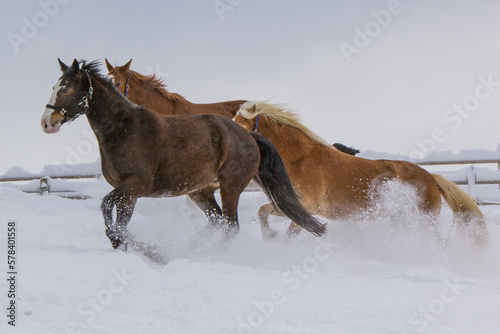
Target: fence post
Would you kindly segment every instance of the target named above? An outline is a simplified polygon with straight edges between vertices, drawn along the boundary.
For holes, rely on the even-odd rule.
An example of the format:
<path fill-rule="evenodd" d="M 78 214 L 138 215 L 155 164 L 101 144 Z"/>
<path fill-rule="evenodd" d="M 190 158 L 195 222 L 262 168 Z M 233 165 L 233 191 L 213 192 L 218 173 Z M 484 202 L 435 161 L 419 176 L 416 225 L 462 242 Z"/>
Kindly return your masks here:
<path fill-rule="evenodd" d="M 50 178 L 46 177 L 44 177 L 40 179 L 40 186 L 38 194 L 40 195 L 44 195 L 49 193 L 50 187 Z"/>
<path fill-rule="evenodd" d="M 476 189 L 476 182 L 475 184 L 476 178 L 476 174 L 474 166 L 471 165 L 467 170 L 466 168 L 466 177 L 468 185 L 468 191 L 470 196 L 476 200 L 478 200 L 478 197 Z"/>

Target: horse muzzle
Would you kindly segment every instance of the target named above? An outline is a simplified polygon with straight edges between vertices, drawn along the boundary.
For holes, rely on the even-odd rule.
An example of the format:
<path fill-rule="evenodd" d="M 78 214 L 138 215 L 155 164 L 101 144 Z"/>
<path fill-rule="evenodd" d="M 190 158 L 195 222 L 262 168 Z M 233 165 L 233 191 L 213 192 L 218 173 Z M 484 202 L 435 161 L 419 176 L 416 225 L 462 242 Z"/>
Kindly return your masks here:
<path fill-rule="evenodd" d="M 49 114 L 49 117 L 42 117 L 41 121 L 41 125 L 42 129 L 45 133 L 50 134 L 58 132 L 61 125 L 61 121 L 57 121 L 54 123 L 51 122 L 51 118 Z"/>

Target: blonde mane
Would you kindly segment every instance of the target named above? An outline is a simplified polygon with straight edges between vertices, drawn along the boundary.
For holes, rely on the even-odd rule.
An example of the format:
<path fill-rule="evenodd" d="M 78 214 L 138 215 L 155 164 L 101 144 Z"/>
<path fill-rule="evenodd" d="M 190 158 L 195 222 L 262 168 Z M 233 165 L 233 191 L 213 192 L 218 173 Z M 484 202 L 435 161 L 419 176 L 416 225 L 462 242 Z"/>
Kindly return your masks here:
<path fill-rule="evenodd" d="M 148 75 L 144 75 L 134 71 L 130 70 L 128 72 L 131 77 L 141 82 L 145 85 L 155 89 L 166 98 L 172 102 L 182 102 L 186 101 L 181 95 L 174 93 L 170 93 L 166 90 L 166 86 L 163 82 L 163 80 L 157 77 L 156 74 Z"/>
<path fill-rule="evenodd" d="M 283 104 L 272 104 L 265 101 L 248 101 L 243 104 L 238 112 L 246 119 L 252 119 L 260 115 L 267 117 L 275 121 L 295 128 L 301 131 L 309 138 L 315 142 L 330 147 L 332 147 L 312 131 L 302 124 L 297 114 L 289 110 Z M 253 108 L 254 104 L 256 108 Z"/>

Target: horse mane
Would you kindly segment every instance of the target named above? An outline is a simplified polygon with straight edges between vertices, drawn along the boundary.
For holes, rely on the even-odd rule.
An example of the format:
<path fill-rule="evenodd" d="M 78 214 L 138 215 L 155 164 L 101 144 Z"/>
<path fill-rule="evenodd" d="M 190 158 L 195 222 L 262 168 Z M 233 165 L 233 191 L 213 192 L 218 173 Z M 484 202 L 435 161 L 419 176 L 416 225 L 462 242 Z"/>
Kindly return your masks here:
<path fill-rule="evenodd" d="M 165 89 L 167 88 L 162 79 L 158 78 L 156 74 L 148 75 L 144 75 L 134 71 L 130 70 L 128 72 L 131 77 L 143 83 L 143 84 L 155 89 L 162 95 L 167 99 L 172 102 L 182 102 L 186 101 L 182 96 L 176 93 L 170 93 Z"/>
<path fill-rule="evenodd" d="M 85 71 L 95 79 L 108 88 L 110 92 L 121 99 L 121 100 L 133 105 L 129 100 L 122 95 L 119 91 L 115 89 L 111 80 L 104 75 L 100 73 L 100 69 L 101 63 L 97 60 L 92 61 L 80 60 L 81 66 L 81 70 Z"/>
<path fill-rule="evenodd" d="M 332 146 L 329 144 L 300 122 L 298 115 L 287 108 L 282 104 L 272 104 L 265 101 L 248 101 L 241 106 L 239 112 L 244 118 L 251 119 L 261 115 L 271 119 L 279 123 L 293 127 L 301 131 L 309 138 L 315 142 L 330 147 Z M 256 108 L 253 108 L 254 104 Z"/>
<path fill-rule="evenodd" d="M 82 64 L 81 69 L 86 71 L 93 76 L 99 79 L 104 79 L 104 77 L 100 72 L 100 62 L 97 60 L 92 61 L 80 60 L 79 62 Z"/>

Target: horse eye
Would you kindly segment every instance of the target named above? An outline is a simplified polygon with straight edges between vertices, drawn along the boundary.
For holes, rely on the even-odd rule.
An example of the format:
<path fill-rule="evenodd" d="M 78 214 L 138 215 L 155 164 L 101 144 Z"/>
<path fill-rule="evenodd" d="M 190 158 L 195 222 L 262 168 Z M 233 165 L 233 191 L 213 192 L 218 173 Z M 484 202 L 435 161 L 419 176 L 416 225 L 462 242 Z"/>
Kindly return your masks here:
<path fill-rule="evenodd" d="M 67 88 L 62 88 L 61 91 L 62 93 L 66 93 L 70 90 Z"/>
<path fill-rule="evenodd" d="M 118 87 L 120 86 L 120 83 L 116 83 L 115 86 Z"/>

